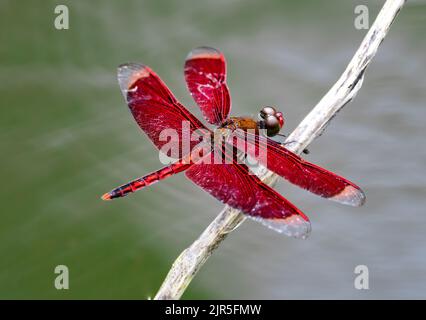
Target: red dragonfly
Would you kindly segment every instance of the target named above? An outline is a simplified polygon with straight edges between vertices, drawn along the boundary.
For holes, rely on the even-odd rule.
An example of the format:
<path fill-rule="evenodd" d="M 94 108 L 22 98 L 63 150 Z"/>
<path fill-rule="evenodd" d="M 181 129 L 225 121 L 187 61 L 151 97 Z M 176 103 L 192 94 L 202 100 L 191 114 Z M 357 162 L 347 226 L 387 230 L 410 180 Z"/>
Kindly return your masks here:
<path fill-rule="evenodd" d="M 350 206 L 361 206 L 365 200 L 364 194 L 358 186 L 348 180 L 303 159 L 269 137 L 277 135 L 284 124 L 283 115 L 272 107 L 262 107 L 257 120 L 247 117 L 229 117 L 231 106 L 231 99 L 226 80 L 226 63 L 224 55 L 218 50 L 208 47 L 200 47 L 191 51 L 186 59 L 184 71 L 187 87 L 206 120 L 213 125 L 227 137 L 228 141 L 243 137 L 247 144 L 256 148 L 233 148 L 229 153 L 229 147 L 212 145 L 211 154 L 220 153 L 229 160 L 225 163 L 198 163 L 188 155 L 181 154 L 177 161 L 145 176 L 138 178 L 103 195 L 101 199 L 108 200 L 124 196 L 178 173 L 185 171 L 187 177 L 207 192 L 222 202 L 245 213 L 246 215 L 276 231 L 294 237 L 305 238 L 309 235 L 311 228 L 308 217 L 290 202 L 264 183 L 250 171 L 248 165 L 236 160 L 238 152 L 253 155 L 253 150 L 260 150 L 268 153 L 266 158 L 260 157 L 260 164 L 294 184 L 315 194 Z M 118 69 L 118 80 L 122 92 L 133 116 L 140 127 L 159 150 L 167 142 L 160 139 L 161 131 L 167 128 L 175 129 L 180 139 L 187 133 L 181 124 L 186 121 L 189 125 L 186 130 L 191 133 L 197 130 L 209 134 L 214 134 L 180 103 L 156 73 L 146 66 L 135 63 L 122 64 Z M 249 133 L 250 128 L 255 133 Z"/>

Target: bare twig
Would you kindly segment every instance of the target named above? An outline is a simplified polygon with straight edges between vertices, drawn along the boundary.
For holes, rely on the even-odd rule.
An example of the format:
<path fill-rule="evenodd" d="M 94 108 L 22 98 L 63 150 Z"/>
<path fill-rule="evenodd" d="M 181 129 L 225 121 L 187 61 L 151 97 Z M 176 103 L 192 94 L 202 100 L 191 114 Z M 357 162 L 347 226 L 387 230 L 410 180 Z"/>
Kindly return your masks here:
<path fill-rule="evenodd" d="M 355 54 L 340 78 L 285 141 L 292 141 L 285 146 L 295 153 L 300 154 L 314 139 L 320 135 L 329 122 L 337 112 L 353 99 L 362 86 L 365 70 L 375 55 L 379 46 L 385 37 L 393 21 L 404 4 L 406 0 L 387 0 Z M 240 225 L 245 219 L 244 215 L 238 210 L 226 206 L 222 211 L 191 246 L 184 250 L 173 264 L 155 299 L 179 299 L 195 275 L 205 262 L 230 232 Z M 262 167 L 258 176 L 269 185 L 273 185 L 277 179 L 276 175 Z"/>

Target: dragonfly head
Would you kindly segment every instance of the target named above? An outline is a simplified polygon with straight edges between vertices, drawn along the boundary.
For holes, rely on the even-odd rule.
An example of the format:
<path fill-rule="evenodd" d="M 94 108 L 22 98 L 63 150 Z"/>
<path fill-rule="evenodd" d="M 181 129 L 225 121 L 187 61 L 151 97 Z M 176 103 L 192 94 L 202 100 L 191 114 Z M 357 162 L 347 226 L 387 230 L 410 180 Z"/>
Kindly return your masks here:
<path fill-rule="evenodd" d="M 277 112 L 276 109 L 270 106 L 265 106 L 260 110 L 259 115 L 259 122 L 260 126 L 262 129 L 266 129 L 267 136 L 271 137 L 274 136 L 279 133 L 284 124 L 284 120 L 283 116 L 281 112 Z"/>

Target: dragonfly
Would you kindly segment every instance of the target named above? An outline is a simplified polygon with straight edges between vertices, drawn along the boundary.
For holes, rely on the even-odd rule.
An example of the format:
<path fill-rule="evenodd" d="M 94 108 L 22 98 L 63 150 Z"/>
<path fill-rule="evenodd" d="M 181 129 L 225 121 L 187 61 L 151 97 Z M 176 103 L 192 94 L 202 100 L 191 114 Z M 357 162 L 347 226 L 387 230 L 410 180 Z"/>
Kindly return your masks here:
<path fill-rule="evenodd" d="M 210 157 L 214 154 L 219 154 L 228 160 L 223 163 L 210 163 L 195 160 L 192 155 L 180 153 L 178 159 L 156 171 L 122 185 L 103 195 L 102 200 L 109 200 L 122 197 L 184 171 L 186 177 L 221 202 L 241 211 L 247 216 L 282 234 L 297 238 L 305 238 L 311 233 L 311 225 L 308 217 L 287 199 L 263 182 L 244 161 L 236 161 L 243 155 L 254 157 L 259 150 L 266 153 L 268 157 L 259 157 L 259 164 L 295 185 L 321 197 L 352 206 L 361 206 L 365 201 L 365 196 L 360 187 L 340 176 L 303 159 L 272 138 L 278 134 L 284 125 L 284 118 L 282 113 L 269 106 L 262 107 L 256 119 L 249 117 L 230 117 L 231 105 L 230 91 L 227 84 L 226 61 L 223 53 L 212 47 L 199 47 L 192 50 L 185 59 L 184 76 L 190 93 L 208 123 L 216 127 L 215 132 L 220 132 L 228 143 L 222 144 L 212 143 L 206 152 L 201 152 L 199 158 Z M 118 82 L 123 95 L 132 115 L 139 126 L 157 148 L 161 150 L 167 142 L 160 138 L 162 130 L 170 128 L 176 130 L 178 139 L 183 139 L 185 134 L 192 133 L 198 130 L 206 135 L 214 135 L 212 131 L 179 102 L 159 76 L 150 67 L 137 63 L 128 63 L 118 66 Z M 244 139 L 245 144 L 241 146 L 229 146 L 239 138 Z M 182 125 L 183 122 L 189 123 L 185 129 Z M 197 142 L 191 142 L 192 148 Z"/>

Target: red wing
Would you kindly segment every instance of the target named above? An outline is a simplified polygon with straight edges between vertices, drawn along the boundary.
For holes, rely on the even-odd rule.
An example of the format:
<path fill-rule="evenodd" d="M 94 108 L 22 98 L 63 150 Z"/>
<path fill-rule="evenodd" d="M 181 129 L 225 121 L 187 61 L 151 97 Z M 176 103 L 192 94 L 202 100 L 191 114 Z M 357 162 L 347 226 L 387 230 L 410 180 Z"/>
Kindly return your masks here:
<path fill-rule="evenodd" d="M 160 133 L 165 129 L 174 129 L 177 134 L 176 144 L 188 138 L 193 131 L 197 129 L 207 130 L 204 125 L 181 104 L 173 95 L 157 74 L 156 74 L 148 67 L 141 64 L 131 63 L 121 65 L 118 69 L 118 79 L 121 90 L 133 116 L 140 127 L 148 136 L 157 148 L 161 149 L 163 145 L 171 141 L 160 141 L 165 139 L 160 139 Z M 197 142 L 191 142 L 191 148 L 197 144 Z"/>
<path fill-rule="evenodd" d="M 311 228 L 309 220 L 303 213 L 287 200 L 264 183 L 256 176 L 250 173 L 245 164 L 238 164 L 234 161 L 233 163 L 215 164 L 193 164 L 186 172 L 187 177 L 203 189 L 222 202 L 245 213 L 251 218 L 265 225 L 274 230 L 287 235 L 299 238 L 305 238 L 309 235 Z"/>
<path fill-rule="evenodd" d="M 224 55 L 216 49 L 208 47 L 200 47 L 192 50 L 186 58 L 184 73 L 188 88 L 193 98 L 200 108 L 204 116 L 209 123 L 219 125 L 227 118 L 231 108 L 231 102 L 228 88 L 226 82 L 226 64 Z"/>
<path fill-rule="evenodd" d="M 365 195 L 359 187 L 346 179 L 316 165 L 306 161 L 300 157 L 273 140 L 262 137 L 261 140 L 257 139 L 255 134 L 248 134 L 236 129 L 234 137 L 234 144 L 238 147 L 237 139 L 247 139 L 247 143 L 253 147 L 251 148 L 246 145 L 246 150 L 240 150 L 254 157 L 257 157 L 260 163 L 272 171 L 296 185 L 313 193 L 340 203 L 353 206 L 361 206 L 365 201 Z"/>

